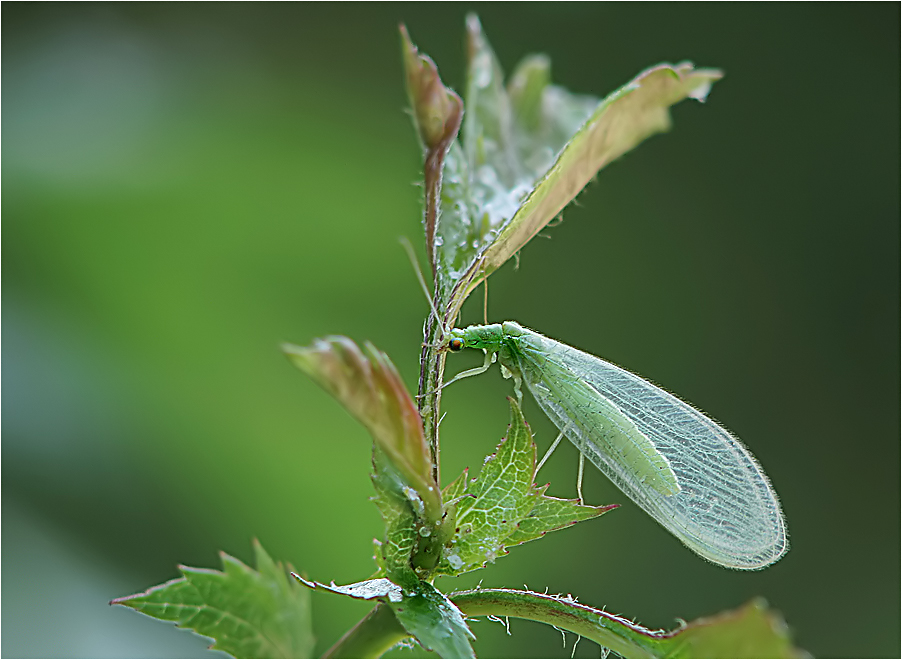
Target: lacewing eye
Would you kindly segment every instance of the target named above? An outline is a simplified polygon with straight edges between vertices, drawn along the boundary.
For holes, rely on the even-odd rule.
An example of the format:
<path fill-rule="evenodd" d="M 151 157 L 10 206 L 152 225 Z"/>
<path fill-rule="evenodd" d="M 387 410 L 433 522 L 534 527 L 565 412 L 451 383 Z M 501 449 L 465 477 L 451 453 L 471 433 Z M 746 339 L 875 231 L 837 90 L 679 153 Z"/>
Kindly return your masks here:
<path fill-rule="evenodd" d="M 461 351 L 464 347 L 464 343 L 462 339 L 458 338 L 454 338 L 449 341 L 448 347 L 450 351 L 457 352 Z"/>

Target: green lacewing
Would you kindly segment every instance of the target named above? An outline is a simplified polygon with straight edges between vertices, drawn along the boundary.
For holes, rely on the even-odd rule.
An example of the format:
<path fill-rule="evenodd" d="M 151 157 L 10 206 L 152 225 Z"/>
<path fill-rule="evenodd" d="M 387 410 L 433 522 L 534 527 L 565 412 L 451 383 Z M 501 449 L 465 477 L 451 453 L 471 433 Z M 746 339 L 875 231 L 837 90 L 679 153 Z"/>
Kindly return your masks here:
<path fill-rule="evenodd" d="M 444 342 L 447 350 L 480 349 L 486 352 L 485 365 L 460 373 L 454 380 L 486 371 L 497 356 L 504 376 L 512 379 L 519 399 L 523 382 L 552 422 L 584 455 L 623 492 L 692 550 L 714 563 L 737 569 L 761 569 L 777 561 L 788 549 L 786 526 L 778 499 L 761 467 L 743 444 L 726 429 L 689 404 L 635 374 L 509 321 L 500 324 L 478 325 L 450 330 Z"/>

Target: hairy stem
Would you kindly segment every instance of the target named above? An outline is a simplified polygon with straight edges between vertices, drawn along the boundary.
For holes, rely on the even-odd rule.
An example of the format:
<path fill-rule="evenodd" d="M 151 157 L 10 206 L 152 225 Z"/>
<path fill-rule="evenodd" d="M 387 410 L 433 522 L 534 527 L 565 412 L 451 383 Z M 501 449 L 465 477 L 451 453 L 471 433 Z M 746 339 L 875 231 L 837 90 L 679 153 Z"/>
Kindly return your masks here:
<path fill-rule="evenodd" d="M 575 602 L 572 598 L 510 589 L 479 589 L 470 591 L 453 593 L 448 596 L 467 616 L 491 615 L 502 617 L 515 617 L 545 623 L 575 633 L 617 653 L 623 657 L 640 658 L 656 657 L 656 642 L 667 633 L 649 630 L 613 614 Z"/>
<path fill-rule="evenodd" d="M 662 650 L 661 644 L 666 643 L 673 633 L 648 629 L 616 615 L 578 603 L 573 598 L 512 589 L 478 589 L 449 594 L 449 599 L 468 617 L 490 615 L 498 617 L 514 617 L 552 625 L 590 640 L 625 657 L 638 658 L 660 657 Z M 380 603 L 323 656 L 329 658 L 378 658 L 391 647 L 409 637 L 387 605 Z"/>
<path fill-rule="evenodd" d="M 443 337 L 443 329 L 441 324 L 436 322 L 434 316 L 430 315 L 425 324 L 424 343 L 421 353 L 418 392 L 418 402 L 419 412 L 423 421 L 425 437 L 431 449 L 433 464 L 433 475 L 436 481 L 441 487 L 440 472 L 439 416 L 441 393 L 441 386 L 445 365 L 446 353 L 439 348 Z"/>

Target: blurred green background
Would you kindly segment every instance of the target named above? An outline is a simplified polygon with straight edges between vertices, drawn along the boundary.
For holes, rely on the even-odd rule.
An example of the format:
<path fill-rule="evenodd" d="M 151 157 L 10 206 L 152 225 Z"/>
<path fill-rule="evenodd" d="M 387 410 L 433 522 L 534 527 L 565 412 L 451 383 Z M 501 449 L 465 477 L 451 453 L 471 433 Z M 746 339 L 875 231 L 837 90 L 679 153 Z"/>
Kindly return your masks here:
<path fill-rule="evenodd" d="M 249 562 L 254 536 L 274 555 L 321 581 L 356 582 L 372 573 L 371 539 L 382 531 L 369 484 L 369 439 L 362 427 L 280 355 L 277 344 L 335 333 L 373 342 L 391 356 L 413 389 L 426 305 L 397 237 L 420 239 L 419 151 L 406 109 L 396 24 L 405 20 L 415 42 L 435 59 L 448 85 L 463 88 L 463 14 L 477 11 L 506 71 L 528 52 L 549 53 L 556 81 L 574 91 L 604 95 L 653 63 L 687 59 L 726 70 L 705 106 L 687 101 L 674 109 L 675 127 L 603 171 L 545 240 L 538 238 L 490 281 L 490 321 L 510 319 L 643 374 L 720 418 L 753 448 L 782 498 L 793 544 L 789 555 L 765 572 L 732 572 L 702 561 L 632 505 L 515 550 L 488 569 L 440 587 L 511 586 L 566 593 L 658 628 L 733 607 L 761 594 L 784 614 L 799 645 L 819 656 L 898 656 L 900 632 L 899 387 L 899 4 L 403 4 L 3 4 L 3 330 L 6 335 L 2 461 L 3 647 L 4 656 L 209 656 L 204 642 L 106 602 L 176 576 L 176 564 L 219 567 L 219 548 Z M 449 388 L 444 401 L 442 470 L 446 482 L 490 452 L 506 430 L 510 385 L 495 372 Z M 566 657 L 558 631 L 514 620 L 509 638 L 497 623 L 474 623 L 482 657 Z M 312 599 L 319 653 L 367 612 L 368 605 L 318 593 Z M 557 496 L 575 496 L 576 452 L 566 446 L 540 474 Z M 590 502 L 624 502 L 619 493 L 593 471 L 585 488 Z M 555 435 L 549 423 L 529 400 L 526 411 L 543 449 Z M 465 307 L 462 323 L 481 322 L 481 292 Z M 481 359 L 475 354 L 449 364 L 452 373 Z M 576 656 L 594 657 L 599 649 L 584 641 Z"/>

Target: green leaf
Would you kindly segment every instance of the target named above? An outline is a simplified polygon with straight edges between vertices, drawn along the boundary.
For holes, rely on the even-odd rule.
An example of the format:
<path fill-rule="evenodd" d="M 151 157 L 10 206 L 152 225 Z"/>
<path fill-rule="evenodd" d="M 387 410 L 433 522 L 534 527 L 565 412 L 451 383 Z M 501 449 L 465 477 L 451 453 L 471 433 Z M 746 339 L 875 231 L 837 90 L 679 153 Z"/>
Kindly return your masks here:
<path fill-rule="evenodd" d="M 511 422 L 507 436 L 498 446 L 495 454 L 489 456 L 482 467 L 479 478 L 468 486 L 467 495 L 457 505 L 457 530 L 444 554 L 443 565 L 447 564 L 452 574 L 478 568 L 505 553 L 504 542 L 516 529 L 519 522 L 533 510 L 539 495 L 534 486 L 535 460 L 535 446 L 516 403 L 511 399 Z"/>
<path fill-rule="evenodd" d="M 502 226 L 511 219 L 536 182 L 552 164 L 555 155 L 578 129 L 596 106 L 598 99 L 570 94 L 563 89 L 549 85 L 549 63 L 547 58 L 532 55 L 520 65 L 508 88 L 504 86 L 503 73 L 475 15 L 467 17 L 468 67 L 464 121 L 460 140 L 450 145 L 443 174 L 440 216 L 435 241 L 440 297 L 454 309 L 459 309 L 467 292 L 455 287 L 476 268 L 481 268 L 482 253 L 495 239 Z"/>
<path fill-rule="evenodd" d="M 759 597 L 739 609 L 695 620 L 682 629 L 675 631 L 669 639 L 661 643 L 667 657 L 698 658 L 783 658 L 802 657 L 806 655 L 793 646 L 788 628 L 781 614 L 769 609 L 765 600 Z"/>
<path fill-rule="evenodd" d="M 460 144 L 451 146 L 446 161 L 443 183 L 441 215 L 436 234 L 436 250 L 442 299 L 448 301 L 452 309 L 458 309 L 472 287 L 461 289 L 457 284 L 474 276 L 473 269 L 483 272 L 483 254 L 553 162 L 555 155 L 579 128 L 597 104 L 597 99 L 574 95 L 549 84 L 549 59 L 532 56 L 519 66 L 508 90 L 504 84 L 502 71 L 475 15 L 467 17 L 468 53 L 469 57 L 464 120 Z"/>
<path fill-rule="evenodd" d="M 404 595 L 400 601 L 388 601 L 400 624 L 427 649 L 435 652 L 443 658 L 475 658 L 470 641 L 475 638 L 467 626 L 459 609 L 444 595 L 427 582 L 421 582 L 418 593 L 411 595 Z"/>
<path fill-rule="evenodd" d="M 546 487 L 537 488 L 534 483 L 536 468 L 536 449 L 533 437 L 518 405 L 513 399 L 509 399 L 511 407 L 511 421 L 506 438 L 498 446 L 495 454 L 487 457 L 478 478 L 468 483 L 465 472 L 444 490 L 444 496 L 448 502 L 458 499 L 455 509 L 456 523 L 454 536 L 446 544 L 438 571 L 443 574 L 454 575 L 477 569 L 507 553 L 506 548 L 538 538 L 546 533 L 602 514 L 616 506 L 589 507 L 581 505 L 574 501 L 551 498 L 544 494 Z"/>
<path fill-rule="evenodd" d="M 468 616 L 490 615 L 515 617 L 542 622 L 570 631 L 628 658 L 783 658 L 804 657 L 804 652 L 793 645 L 785 622 L 780 614 L 768 608 L 764 599 L 757 599 L 736 610 L 697 620 L 671 631 L 651 630 L 617 615 L 579 603 L 572 598 L 511 589 L 479 589 L 451 594 L 451 599 Z"/>
<path fill-rule="evenodd" d="M 307 580 L 292 572 L 294 577 L 311 589 L 322 590 L 363 600 L 378 600 L 388 605 L 404 629 L 428 650 L 434 651 L 444 658 L 475 658 L 470 642 L 474 637 L 457 606 L 428 582 L 422 581 L 410 589 L 402 587 L 385 578 L 378 578 L 341 586 L 333 584 L 327 585 Z"/>
<path fill-rule="evenodd" d="M 413 556 L 418 544 L 420 524 L 429 529 L 425 522 L 420 522 L 424 513 L 424 505 L 413 489 L 406 485 L 397 473 L 388 464 L 381 453 L 374 449 L 372 480 L 376 493 L 373 499 L 380 511 L 385 525 L 385 538 L 379 545 L 380 555 L 377 564 L 391 580 L 407 588 L 414 588 L 419 579 L 412 565 Z M 439 553 L 437 551 L 432 554 L 437 558 Z"/>
<path fill-rule="evenodd" d="M 472 266 L 465 292 L 471 291 L 486 276 L 502 265 L 564 209 L 594 177 L 599 170 L 649 137 L 670 128 L 669 107 L 686 98 L 705 99 L 713 83 L 723 75 L 718 71 L 707 69 L 696 70 L 692 64 L 684 62 L 676 65 L 660 64 L 641 73 L 632 81 L 604 99 L 569 141 L 508 222 L 504 223 L 493 241 L 480 255 L 479 263 Z"/>
<path fill-rule="evenodd" d="M 377 446 L 393 469 L 416 494 L 423 505 L 423 516 L 427 524 L 439 524 L 443 513 L 439 489 L 434 477 L 431 452 L 424 438 L 421 418 L 396 369 L 387 356 L 367 341 L 363 351 L 350 339 L 338 335 L 315 340 L 311 347 L 301 347 L 285 344 L 283 350 L 291 361 L 334 397 L 370 431 Z"/>
<path fill-rule="evenodd" d="M 669 128 L 668 107 L 687 97 L 703 100 L 712 83 L 722 76 L 715 70 L 695 70 L 691 64 L 661 65 L 648 70 L 600 102 L 597 98 L 573 94 L 550 83 L 550 61 L 543 55 L 525 57 L 505 87 L 502 71 L 475 15 L 467 17 L 468 68 L 462 136 L 448 143 L 440 180 L 428 171 L 435 163 L 427 163 L 427 182 L 440 186 L 440 196 L 427 184 L 427 249 L 434 263 L 438 307 L 446 312 L 446 321 L 453 322 L 466 298 L 478 284 L 511 257 L 555 217 L 605 165 L 639 144 L 643 139 Z M 438 210 L 429 211 L 434 200 L 439 199 Z"/>
<path fill-rule="evenodd" d="M 212 648 L 240 658 L 286 658 L 309 657 L 313 649 L 313 637 L 308 593 L 288 577 L 281 565 L 274 563 L 259 543 L 254 541 L 257 571 L 228 555 L 221 553 L 224 572 L 180 566 L 182 577 L 152 588 L 143 593 L 116 599 L 110 603 L 125 606 L 152 617 L 176 623 L 177 627 L 189 629 L 214 640 Z"/>
<path fill-rule="evenodd" d="M 442 493 L 443 499 L 447 506 L 453 501 L 458 499 L 466 495 L 468 491 L 468 474 L 469 470 L 467 467 L 456 479 L 443 489 Z"/>
<path fill-rule="evenodd" d="M 561 529 L 581 521 L 596 517 L 620 506 L 615 504 L 596 507 L 583 505 L 576 499 L 570 500 L 554 498 L 543 495 L 537 500 L 534 508 L 527 517 L 520 521 L 518 528 L 506 540 L 507 547 L 533 540 L 545 535 L 547 532 Z"/>

